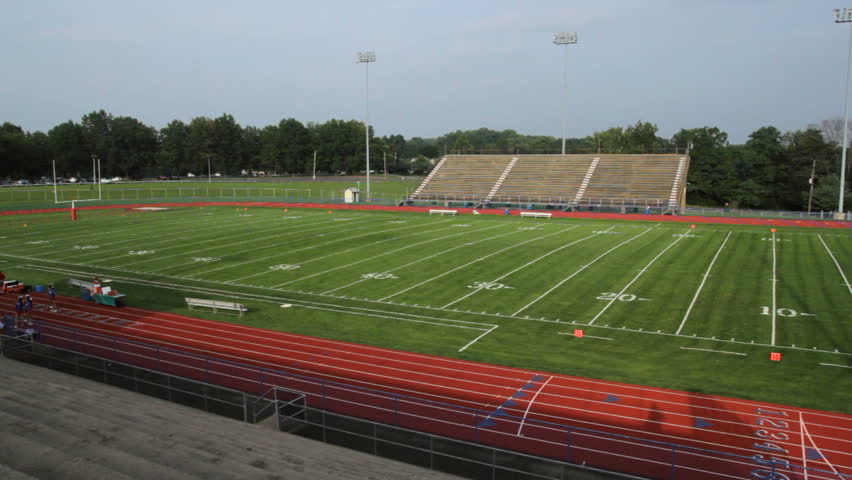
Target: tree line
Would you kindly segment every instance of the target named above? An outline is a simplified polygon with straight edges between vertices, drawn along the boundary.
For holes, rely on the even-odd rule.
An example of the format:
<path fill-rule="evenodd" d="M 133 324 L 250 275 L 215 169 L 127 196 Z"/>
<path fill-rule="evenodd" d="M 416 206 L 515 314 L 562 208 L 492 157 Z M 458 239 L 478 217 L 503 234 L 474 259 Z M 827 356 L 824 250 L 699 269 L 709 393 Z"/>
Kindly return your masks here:
<path fill-rule="evenodd" d="M 208 170 L 228 176 L 261 171 L 271 174 L 310 175 L 315 165 L 318 173 L 359 173 L 365 169 L 365 130 L 361 121 L 332 119 L 322 123 L 306 123 L 290 117 L 262 128 L 241 125 L 228 113 L 215 118 L 197 117 L 186 123 L 176 119 L 159 130 L 132 117 L 115 116 L 101 109 L 83 116 L 80 122 L 68 121 L 43 132 L 28 132 L 8 121 L 0 126 L 0 178 L 32 180 L 51 175 L 54 159 L 60 176 L 90 176 L 93 155 L 101 160 L 103 177 L 118 176 L 133 179 L 167 176 L 206 175 Z M 682 129 L 669 139 L 657 136 L 658 126 L 644 121 L 566 140 L 566 153 L 683 153 L 689 148 L 691 163 L 688 179 L 688 203 L 694 205 L 797 210 L 806 209 L 812 193 L 812 209 L 829 211 L 836 208 L 839 189 L 840 147 L 842 140 L 842 120 L 833 119 L 796 131 L 783 133 L 770 125 L 754 131 L 744 145 L 730 145 L 727 134 L 716 127 Z M 481 154 L 496 153 L 527 154 L 560 153 L 562 140 L 551 136 L 524 135 L 512 130 L 497 131 L 484 128 L 451 132 L 437 138 L 405 137 L 397 134 L 377 137 L 370 128 L 371 169 L 404 175 L 428 172 L 432 160 L 446 154 Z"/>

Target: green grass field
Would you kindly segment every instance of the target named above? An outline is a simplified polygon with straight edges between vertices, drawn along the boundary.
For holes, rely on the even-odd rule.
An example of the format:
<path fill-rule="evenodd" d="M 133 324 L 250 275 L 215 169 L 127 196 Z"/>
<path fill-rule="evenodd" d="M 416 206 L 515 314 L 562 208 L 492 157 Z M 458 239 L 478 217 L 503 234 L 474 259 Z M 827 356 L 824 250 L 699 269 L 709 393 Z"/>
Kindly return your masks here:
<path fill-rule="evenodd" d="M 259 208 L 187 207 L 147 213 L 130 213 L 120 210 L 81 212 L 79 222 L 69 222 L 67 213 L 0 217 L 0 268 L 10 277 L 30 283 L 57 283 L 61 293 L 76 294 L 63 280 L 99 275 L 128 296 L 131 305 L 187 314 L 184 296 L 239 301 L 251 309 L 244 317 L 193 311 L 194 316 L 399 349 L 554 372 L 852 413 L 852 289 L 846 279 L 852 278 L 852 231 L 837 229 L 786 228 L 772 234 L 766 227 L 656 223 L 480 216 L 438 217 L 425 214 Z M 781 363 L 768 360 L 771 351 L 784 354 Z M 584 329 L 584 338 L 573 337 L 574 329 Z"/>
<path fill-rule="evenodd" d="M 55 193 L 52 185 L 7 186 L 0 188 L 0 209 L 56 206 L 53 201 L 68 202 L 75 200 L 91 201 L 98 198 L 99 193 L 105 203 L 149 201 L 161 202 L 203 200 L 254 201 L 342 202 L 343 192 L 346 188 L 361 186 L 362 192 L 366 190 L 365 176 L 347 176 L 343 177 L 321 177 L 315 182 L 306 177 L 282 177 L 250 178 L 242 180 L 220 180 L 210 183 L 201 180 L 197 181 L 129 182 L 113 184 L 102 184 L 99 192 L 98 185 L 84 184 L 60 184 Z M 396 175 L 372 175 L 371 180 L 371 193 L 376 203 L 394 204 L 414 190 L 423 180 L 419 177 L 403 177 Z"/>

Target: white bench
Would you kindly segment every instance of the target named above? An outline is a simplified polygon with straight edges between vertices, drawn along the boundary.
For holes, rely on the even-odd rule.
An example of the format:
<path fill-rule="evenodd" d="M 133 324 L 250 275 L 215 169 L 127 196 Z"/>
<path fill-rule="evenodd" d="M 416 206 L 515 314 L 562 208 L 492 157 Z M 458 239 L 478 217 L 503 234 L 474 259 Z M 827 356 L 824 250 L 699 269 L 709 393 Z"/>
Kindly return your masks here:
<path fill-rule="evenodd" d="M 537 212 L 523 211 L 519 213 L 521 217 L 547 218 L 549 218 L 548 219 L 552 217 L 552 213 L 544 212 Z"/>
<path fill-rule="evenodd" d="M 193 306 L 198 307 L 203 307 L 212 308 L 213 312 L 217 314 L 217 310 L 231 310 L 239 312 L 239 316 L 242 316 L 243 312 L 247 311 L 247 308 L 243 305 L 239 303 L 202 299 L 191 298 L 185 297 L 185 301 L 190 311 Z"/>
<path fill-rule="evenodd" d="M 458 211 L 457 210 L 445 209 L 430 209 L 429 212 L 430 215 L 434 214 L 445 215 L 457 215 Z"/>
<path fill-rule="evenodd" d="M 90 282 L 74 279 L 69 278 L 68 281 L 69 285 L 74 286 L 85 288 L 91 290 L 94 288 L 94 283 Z"/>

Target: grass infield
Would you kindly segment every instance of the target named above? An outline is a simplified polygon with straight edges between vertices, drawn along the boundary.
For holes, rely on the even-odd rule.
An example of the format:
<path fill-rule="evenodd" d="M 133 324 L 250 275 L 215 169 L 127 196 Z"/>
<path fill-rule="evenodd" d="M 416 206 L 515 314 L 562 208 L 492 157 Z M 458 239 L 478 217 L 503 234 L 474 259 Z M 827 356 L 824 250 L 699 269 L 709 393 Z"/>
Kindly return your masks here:
<path fill-rule="evenodd" d="M 852 233 L 847 230 L 790 228 L 772 232 L 766 227 L 656 223 L 480 216 L 438 217 L 425 214 L 266 208 L 190 207 L 153 211 L 107 210 L 80 213 L 80 221 L 70 222 L 66 213 L 0 217 L 0 268 L 11 278 L 37 284 L 55 283 L 62 294 L 77 294 L 64 280 L 98 275 L 127 295 L 130 305 L 187 314 L 184 297 L 239 301 L 250 309 L 244 317 L 193 310 L 193 316 L 385 347 L 560 373 L 851 413 L 852 367 Z M 771 352 L 782 353 L 782 362 L 770 361 Z"/>

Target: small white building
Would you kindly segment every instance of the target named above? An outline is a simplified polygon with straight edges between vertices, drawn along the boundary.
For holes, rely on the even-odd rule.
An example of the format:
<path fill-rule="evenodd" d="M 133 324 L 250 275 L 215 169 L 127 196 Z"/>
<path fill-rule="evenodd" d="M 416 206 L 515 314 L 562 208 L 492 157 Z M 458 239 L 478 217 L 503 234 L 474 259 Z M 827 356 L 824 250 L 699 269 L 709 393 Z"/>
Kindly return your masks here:
<path fill-rule="evenodd" d="M 345 189 L 344 194 L 344 202 L 348 204 L 356 203 L 360 203 L 360 190 L 357 188 L 350 188 Z"/>

